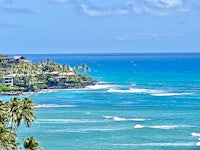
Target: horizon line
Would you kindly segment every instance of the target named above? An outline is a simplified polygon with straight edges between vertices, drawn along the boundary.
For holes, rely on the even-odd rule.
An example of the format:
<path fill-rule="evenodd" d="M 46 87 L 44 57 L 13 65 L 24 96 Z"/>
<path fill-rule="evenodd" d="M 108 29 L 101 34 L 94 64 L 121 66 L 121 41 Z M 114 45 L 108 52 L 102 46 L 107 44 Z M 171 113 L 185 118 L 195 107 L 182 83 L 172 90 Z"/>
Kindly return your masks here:
<path fill-rule="evenodd" d="M 60 55 L 64 54 L 73 55 L 80 55 L 87 54 L 91 55 L 96 54 L 102 54 L 100 55 L 105 54 L 193 54 L 191 53 L 196 54 L 200 54 L 200 52 L 115 52 L 107 53 L 103 52 L 105 53 L 97 52 L 91 53 L 87 52 L 89 53 L 79 52 L 81 53 L 76 52 L 74 53 L 9 53 L 5 54 L 7 53 L 3 53 L 1 54 L 12 55 L 47 55 L 45 54 L 54 55 Z"/>

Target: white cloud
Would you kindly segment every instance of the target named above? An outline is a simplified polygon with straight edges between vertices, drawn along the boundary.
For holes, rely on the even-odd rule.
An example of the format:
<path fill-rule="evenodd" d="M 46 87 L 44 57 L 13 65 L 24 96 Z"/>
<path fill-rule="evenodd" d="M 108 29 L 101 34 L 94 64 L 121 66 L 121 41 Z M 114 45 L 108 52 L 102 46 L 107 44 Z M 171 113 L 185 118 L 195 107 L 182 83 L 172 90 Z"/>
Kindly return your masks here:
<path fill-rule="evenodd" d="M 146 15 L 163 16 L 167 16 L 175 14 L 182 13 L 191 12 L 195 10 L 194 7 L 200 6 L 200 1 L 194 0 L 127 0 L 119 6 L 119 1 L 117 6 L 114 2 L 112 7 L 100 6 L 96 5 L 96 7 L 91 0 L 91 4 L 86 0 L 48 0 L 49 3 L 66 4 L 73 4 L 77 5 L 75 7 L 80 9 L 79 11 L 86 15 L 94 17 L 107 16 L 127 15 L 128 14 Z M 13 1 L 11 0 L 3 0 L 6 1 Z"/>
<path fill-rule="evenodd" d="M 102 16 L 117 15 L 122 15 L 127 14 L 130 12 L 126 9 L 125 9 L 118 7 L 102 8 L 98 8 L 90 7 L 84 4 L 81 4 L 82 12 L 86 14 L 86 15 L 93 16 Z"/>
<path fill-rule="evenodd" d="M 161 8 L 169 9 L 170 8 L 178 8 L 183 6 L 183 4 L 182 0 L 147 0 L 148 2 L 153 4 L 155 6 Z"/>
<path fill-rule="evenodd" d="M 132 8 L 132 13 L 141 14 L 147 14 L 159 16 L 165 16 L 176 13 L 181 13 L 189 11 L 190 10 L 186 7 L 186 3 L 185 5 L 182 0 L 142 0 L 138 2 L 133 1 L 129 0 L 126 4 L 126 6 L 129 6 L 129 8 Z"/>
<path fill-rule="evenodd" d="M 106 7 L 99 7 L 91 5 L 92 4 L 88 5 L 84 3 L 81 4 L 81 11 L 85 14 L 89 16 L 102 16 L 119 15 L 132 14 L 136 14 L 140 15 L 145 14 L 160 16 L 165 16 L 177 13 L 182 13 L 187 12 L 189 11 L 189 7 L 187 7 L 187 3 L 184 2 L 186 1 L 180 0 L 142 0 L 138 1 L 134 0 L 128 0 L 120 6 Z"/>

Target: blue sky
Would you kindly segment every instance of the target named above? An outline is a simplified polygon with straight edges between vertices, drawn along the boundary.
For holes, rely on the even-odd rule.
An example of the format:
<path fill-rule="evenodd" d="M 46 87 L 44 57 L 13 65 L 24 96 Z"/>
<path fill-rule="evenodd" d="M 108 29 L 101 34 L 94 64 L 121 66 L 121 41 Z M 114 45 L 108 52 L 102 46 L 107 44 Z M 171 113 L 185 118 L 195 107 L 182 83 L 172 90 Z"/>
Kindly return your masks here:
<path fill-rule="evenodd" d="M 28 53 L 127 53 L 166 52 L 200 52 L 200 0 L 14 0 L 0 0 L 0 53 L 19 53 L 23 54 Z"/>

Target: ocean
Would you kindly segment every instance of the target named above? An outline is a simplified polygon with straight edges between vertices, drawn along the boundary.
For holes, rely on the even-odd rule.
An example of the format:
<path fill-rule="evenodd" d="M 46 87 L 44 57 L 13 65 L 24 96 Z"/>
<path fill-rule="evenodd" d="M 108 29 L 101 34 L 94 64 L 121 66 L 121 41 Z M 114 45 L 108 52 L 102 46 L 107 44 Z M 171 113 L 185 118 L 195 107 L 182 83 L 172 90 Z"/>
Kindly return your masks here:
<path fill-rule="evenodd" d="M 39 140 L 42 147 L 46 150 L 143 150 L 197 150 L 199 145 L 198 141 L 200 137 L 200 53 L 167 53 L 157 54 L 153 53 L 149 54 L 57 54 L 23 55 L 28 59 L 32 60 L 32 62 L 39 62 L 48 58 L 52 61 L 63 64 L 69 64 L 72 66 L 83 64 L 87 64 L 91 69 L 90 76 L 99 83 L 82 89 L 59 90 L 25 95 L 34 100 L 37 105 L 37 119 L 30 128 L 20 127 L 18 134 L 20 140 L 33 135 Z M 10 97 L 2 95 L 2 99 L 9 99 Z"/>

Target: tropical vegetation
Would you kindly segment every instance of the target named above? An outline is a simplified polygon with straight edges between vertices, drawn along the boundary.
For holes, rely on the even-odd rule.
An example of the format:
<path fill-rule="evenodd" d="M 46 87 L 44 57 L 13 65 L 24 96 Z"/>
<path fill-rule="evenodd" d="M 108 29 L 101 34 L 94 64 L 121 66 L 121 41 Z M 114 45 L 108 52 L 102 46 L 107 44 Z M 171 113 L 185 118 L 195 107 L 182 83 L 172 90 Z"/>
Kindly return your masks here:
<path fill-rule="evenodd" d="M 8 102 L 4 102 L 0 101 L 0 149 L 3 150 L 16 150 L 20 149 L 29 150 L 42 150 L 42 147 L 39 146 L 39 142 L 33 137 L 30 137 L 24 140 L 22 146 L 23 144 L 23 148 L 18 142 L 17 135 L 17 131 L 21 124 L 24 123 L 26 127 L 30 127 L 30 126 L 36 118 L 36 116 L 34 112 L 35 110 L 35 106 L 31 99 L 25 98 L 21 100 L 15 97 Z"/>
<path fill-rule="evenodd" d="M 36 91 L 41 89 L 54 88 L 77 88 L 92 84 L 92 78 L 88 76 L 88 71 L 89 73 L 90 69 L 86 64 L 81 64 L 80 66 L 76 66 L 72 67 L 69 65 L 63 65 L 53 62 L 52 62 L 47 57 L 47 60 L 43 62 L 42 60 L 40 63 L 31 63 L 30 61 L 10 62 L 6 59 L 0 59 L 0 77 L 9 76 L 9 77 L 13 77 L 14 88 L 9 87 L 7 88 L 0 86 L 0 91 L 16 91 L 14 90 L 23 91 Z"/>

